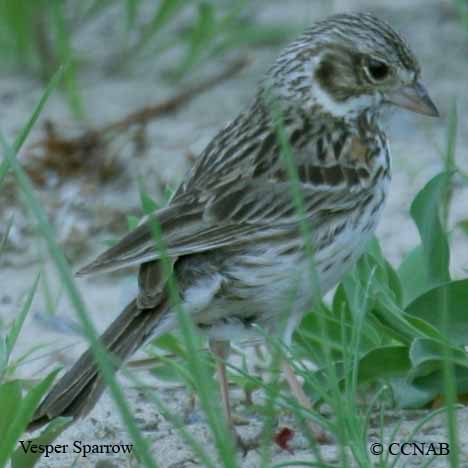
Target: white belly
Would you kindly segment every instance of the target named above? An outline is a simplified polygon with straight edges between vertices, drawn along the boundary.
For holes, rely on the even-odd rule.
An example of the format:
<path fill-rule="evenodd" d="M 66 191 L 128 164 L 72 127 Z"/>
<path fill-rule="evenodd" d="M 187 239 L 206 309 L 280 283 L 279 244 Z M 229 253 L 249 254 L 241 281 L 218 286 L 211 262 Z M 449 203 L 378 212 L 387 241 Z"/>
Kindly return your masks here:
<path fill-rule="evenodd" d="M 223 340 L 247 340 L 258 339 L 258 328 L 252 326 L 254 323 L 267 332 L 273 331 L 282 333 L 285 340 L 289 342 L 293 331 L 304 314 L 310 310 L 317 289 L 314 285 L 318 279 L 320 297 L 332 289 L 351 268 L 362 254 L 375 229 L 383 207 L 387 186 L 382 183 L 372 202 L 363 210 L 358 210 L 353 214 L 347 214 L 346 228 L 334 237 L 331 244 L 315 252 L 313 264 L 302 249 L 296 253 L 287 255 L 272 248 L 261 249 L 254 252 L 233 255 L 219 272 L 190 287 L 185 293 L 184 309 L 193 316 L 194 321 L 212 338 Z M 311 264 L 315 269 L 316 274 L 312 273 Z"/>

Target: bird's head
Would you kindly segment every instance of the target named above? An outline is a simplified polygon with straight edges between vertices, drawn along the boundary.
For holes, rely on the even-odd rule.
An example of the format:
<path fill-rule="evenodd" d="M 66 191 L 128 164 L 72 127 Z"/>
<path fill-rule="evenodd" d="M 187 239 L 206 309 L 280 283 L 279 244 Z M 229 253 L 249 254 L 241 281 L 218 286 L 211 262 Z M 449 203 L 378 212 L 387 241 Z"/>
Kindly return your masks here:
<path fill-rule="evenodd" d="M 438 111 L 420 80 L 421 71 L 417 60 L 404 39 L 385 22 L 369 14 L 339 14 L 317 23 L 283 51 L 270 71 L 266 81 L 268 89 L 282 101 L 293 105 L 298 104 L 306 110 L 317 108 L 333 117 L 349 119 L 355 118 L 367 111 L 377 112 L 387 104 L 391 104 L 430 116 L 438 116 Z"/>

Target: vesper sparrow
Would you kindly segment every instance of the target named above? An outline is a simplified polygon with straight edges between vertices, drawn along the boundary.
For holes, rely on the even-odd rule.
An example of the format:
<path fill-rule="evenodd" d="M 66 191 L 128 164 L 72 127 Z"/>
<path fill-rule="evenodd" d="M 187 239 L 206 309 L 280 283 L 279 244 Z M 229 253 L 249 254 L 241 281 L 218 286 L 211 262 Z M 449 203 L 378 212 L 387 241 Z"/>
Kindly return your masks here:
<path fill-rule="evenodd" d="M 258 328 L 281 335 L 288 344 L 295 327 L 310 304 L 312 292 L 309 261 L 300 227 L 301 220 L 291 195 L 291 183 L 281 153 L 277 121 L 273 114 L 271 102 L 280 110 L 283 127 L 294 159 L 314 251 L 314 262 L 321 295 L 331 289 L 358 259 L 375 228 L 384 204 L 390 180 L 390 153 L 386 136 L 380 125 L 380 111 L 391 104 L 430 116 L 437 116 L 438 112 L 420 81 L 420 66 L 405 41 L 388 24 L 368 14 L 340 14 L 315 24 L 282 52 L 267 74 L 250 105 L 212 139 L 166 207 L 150 216 L 159 223 L 177 282 L 183 309 L 202 332 L 208 335 L 212 351 L 225 359 L 229 340 L 250 338 Z M 175 329 L 178 325 L 177 316 L 170 302 L 150 222 L 146 221 L 78 273 L 84 275 L 139 265 L 139 294 L 101 336 L 102 343 L 121 363 L 148 340 Z M 36 412 L 30 427 L 37 427 L 60 415 L 83 416 L 91 410 L 104 390 L 103 381 L 89 349 L 51 390 Z M 225 413 L 232 426 L 224 366 L 220 359 L 218 368 Z M 291 388 L 302 404 L 307 405 L 307 399 L 289 367 L 285 365 L 286 376 Z M 280 316 L 291 300 L 291 290 L 294 296 L 285 327 L 279 331 Z"/>

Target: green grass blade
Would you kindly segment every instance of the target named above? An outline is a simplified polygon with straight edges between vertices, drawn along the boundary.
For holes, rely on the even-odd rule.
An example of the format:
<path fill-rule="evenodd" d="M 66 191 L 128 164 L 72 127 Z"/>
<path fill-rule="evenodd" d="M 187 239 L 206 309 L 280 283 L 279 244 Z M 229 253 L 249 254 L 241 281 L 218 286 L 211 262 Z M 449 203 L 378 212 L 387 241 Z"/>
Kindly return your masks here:
<path fill-rule="evenodd" d="M 161 0 L 158 7 L 155 11 L 148 25 L 144 28 L 143 33 L 133 52 L 136 53 L 146 46 L 149 41 L 153 39 L 162 28 L 180 11 L 185 7 L 188 2 L 181 0 Z"/>
<path fill-rule="evenodd" d="M 180 298 L 179 289 L 173 273 L 173 262 L 168 254 L 161 227 L 156 217 L 150 217 L 150 226 L 156 250 L 160 256 L 163 276 L 167 278 L 166 287 L 171 305 L 175 311 L 184 343 L 187 350 L 187 363 L 191 371 L 201 406 L 206 415 L 213 438 L 221 460 L 226 468 L 238 468 L 236 458 L 235 447 L 227 424 L 216 405 L 213 405 L 213 401 L 219 401 L 211 384 L 212 380 L 209 371 L 200 356 L 199 350 L 201 346 L 200 337 L 196 334 L 194 325 L 191 318 L 183 309 Z"/>
<path fill-rule="evenodd" d="M 1 255 L 6 244 L 8 240 L 9 234 L 11 230 L 11 228 L 13 224 L 14 217 L 12 215 L 11 217 L 7 222 L 5 232 L 1 240 L 0 241 L 0 255 Z M 1 182 L 0 185 L 1 187 Z"/>
<path fill-rule="evenodd" d="M 127 30 L 131 30 L 135 25 L 139 7 L 140 7 L 141 1 L 139 0 L 126 0 L 125 5 L 126 18 L 126 22 Z"/>
<path fill-rule="evenodd" d="M 145 391 L 146 384 L 133 373 L 124 368 L 122 371 L 126 377 L 132 381 L 136 387 L 143 388 L 147 397 L 158 409 L 163 417 L 173 425 L 180 435 L 181 438 L 190 446 L 201 465 L 202 466 L 208 468 L 216 468 L 216 462 L 210 459 L 210 455 L 205 450 L 202 444 L 187 430 L 185 422 L 175 413 L 166 406 L 154 391 Z"/>
<path fill-rule="evenodd" d="M 73 52 L 70 41 L 69 28 L 66 24 L 64 13 L 64 3 L 60 0 L 52 0 L 52 5 L 51 9 L 55 32 L 55 37 L 57 49 L 59 53 L 61 61 L 69 64 L 64 73 L 64 83 L 70 107 L 77 118 L 83 118 L 84 114 L 83 102 L 79 93 L 78 88 L 76 74 L 76 68 L 73 57 Z"/>
<path fill-rule="evenodd" d="M 19 135 L 15 140 L 13 147 L 13 153 L 18 153 L 24 143 L 32 128 L 35 124 L 45 105 L 52 92 L 54 91 L 60 82 L 66 69 L 66 66 L 62 65 L 53 76 L 40 99 L 26 125 L 22 129 Z M 0 166 L 0 188 L 10 167 L 8 158 L 4 158 Z"/>
<path fill-rule="evenodd" d="M 457 170 L 456 163 L 457 136 L 458 130 L 458 113 L 455 99 L 452 104 L 452 108 L 449 117 L 447 132 L 447 145 L 444 157 L 444 163 L 445 171 L 449 176 L 450 179 L 447 184 L 445 192 L 442 196 L 441 205 L 441 217 L 443 225 L 445 231 L 448 231 L 449 226 L 448 225 L 449 220 L 451 203 L 453 194 L 453 185 L 452 181 L 453 175 Z"/>
<path fill-rule="evenodd" d="M 38 274 L 29 292 L 25 302 L 19 314 L 15 319 L 12 327 L 7 336 L 7 349 L 8 355 L 10 355 L 15 345 L 20 332 L 23 326 L 26 317 L 30 309 L 34 296 L 36 292 L 40 276 Z"/>
<path fill-rule="evenodd" d="M 2 416 L 0 419 L 0 434 L 5 435 L 17 411 L 21 401 L 21 383 L 17 380 L 4 383 L 0 385 L 0 413 Z M 3 436 L 0 442 L 0 447 L 3 442 Z M 0 456 L 3 454 L 0 450 Z"/>
<path fill-rule="evenodd" d="M 54 371 L 47 376 L 44 380 L 30 390 L 24 399 L 22 399 L 13 418 L 11 419 L 7 429 L 3 434 L 0 443 L 0 467 L 4 468 L 10 455 L 14 450 L 17 442 L 25 430 L 32 416 L 40 401 L 50 387 L 58 371 Z"/>
<path fill-rule="evenodd" d="M 112 366 L 102 346 L 98 341 L 96 332 L 83 303 L 66 260 L 56 241 L 52 228 L 48 222 L 47 217 L 39 201 L 36 196 L 31 182 L 16 158 L 16 151 L 7 144 L 4 137 L 0 134 L 0 141 L 5 154 L 5 158 L 8 162 L 22 191 L 29 209 L 38 223 L 38 227 L 46 242 L 51 256 L 58 271 L 71 303 L 76 312 L 86 336 L 89 341 L 98 365 L 119 409 L 125 424 L 135 444 L 135 448 L 146 467 L 157 467 L 152 458 L 147 443 L 143 438 L 136 424 L 123 395 L 122 390 L 115 380 Z M 39 107 L 45 103 L 44 95 L 32 115 L 37 116 Z M 28 134 L 23 130 L 19 138 L 23 141 Z M 53 88 L 49 86 L 45 95 L 49 95 Z M 15 142 L 14 148 L 19 148 L 19 144 Z M 30 119 L 30 123 L 36 120 Z"/>

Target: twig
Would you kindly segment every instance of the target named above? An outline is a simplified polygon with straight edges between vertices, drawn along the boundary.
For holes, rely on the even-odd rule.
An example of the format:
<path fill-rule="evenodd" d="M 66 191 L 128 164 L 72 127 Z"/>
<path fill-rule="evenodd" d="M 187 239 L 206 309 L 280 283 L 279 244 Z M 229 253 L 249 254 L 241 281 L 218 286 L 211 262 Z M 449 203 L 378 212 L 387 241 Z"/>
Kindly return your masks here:
<path fill-rule="evenodd" d="M 211 77 L 205 81 L 197 84 L 178 94 L 170 98 L 155 105 L 146 107 L 140 110 L 130 114 L 124 118 L 101 128 L 98 132 L 103 133 L 127 128 L 135 124 L 144 124 L 151 120 L 171 113 L 177 111 L 180 107 L 188 102 L 196 96 L 231 78 L 241 71 L 248 63 L 248 60 L 245 56 L 234 61 L 218 74 Z"/>
<path fill-rule="evenodd" d="M 68 156 L 72 153 L 79 153 L 92 151 L 93 148 L 97 147 L 101 148 L 104 143 L 104 138 L 108 133 L 118 131 L 124 131 L 135 125 L 146 125 L 150 121 L 165 115 L 175 112 L 198 95 L 206 91 L 239 73 L 249 62 L 245 56 L 234 61 L 219 73 L 198 84 L 194 85 L 183 91 L 157 104 L 143 108 L 111 123 L 96 129 L 88 130 L 77 137 L 71 138 L 65 138 L 57 135 L 56 131 L 51 131 L 50 124 L 49 126 L 46 138 L 37 142 L 31 146 L 31 148 L 42 147 L 49 151 Z"/>

